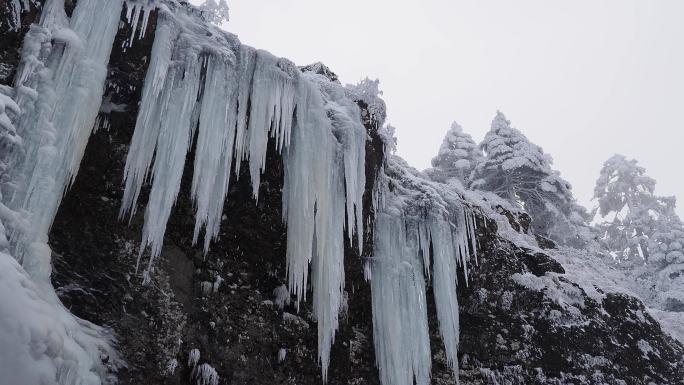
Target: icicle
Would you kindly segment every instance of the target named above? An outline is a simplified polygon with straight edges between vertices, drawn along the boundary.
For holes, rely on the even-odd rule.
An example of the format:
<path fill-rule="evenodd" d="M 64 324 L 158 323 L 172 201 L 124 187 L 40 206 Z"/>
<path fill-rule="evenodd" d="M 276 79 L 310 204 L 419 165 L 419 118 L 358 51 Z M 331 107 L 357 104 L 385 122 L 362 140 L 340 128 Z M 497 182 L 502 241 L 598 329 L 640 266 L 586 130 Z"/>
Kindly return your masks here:
<path fill-rule="evenodd" d="M 136 38 L 136 32 L 138 32 L 138 27 L 140 27 L 138 39 L 141 39 L 145 37 L 146 32 L 149 22 L 149 18 L 152 11 L 156 6 L 155 2 L 142 4 L 140 1 L 131 1 L 127 0 L 125 3 L 126 7 L 126 17 L 127 21 L 131 26 L 131 34 L 128 40 L 128 46 L 132 47 L 133 43 Z M 142 22 L 140 19 L 142 14 Z"/>
<path fill-rule="evenodd" d="M 149 68 L 145 79 L 140 107 L 136 122 L 136 126 L 127 157 L 124 173 L 125 190 L 120 214 L 122 218 L 128 213 L 133 216 L 137 209 L 136 205 L 142 185 L 145 180 L 154 156 L 154 152 L 161 127 L 162 114 L 166 112 L 160 102 L 167 83 L 167 76 L 172 58 L 174 40 L 178 32 L 174 24 L 168 21 L 164 14 L 160 14 L 152 50 Z"/>
<path fill-rule="evenodd" d="M 425 275 L 429 278 L 431 273 L 429 268 L 430 266 L 430 248 L 432 240 L 431 238 L 432 236 L 430 230 L 426 224 L 420 221 L 417 227 L 418 237 L 418 249 L 422 258 L 424 270 Z"/>
<path fill-rule="evenodd" d="M 471 250 L 474 255 L 475 264 L 478 265 L 477 243 L 477 239 L 475 231 L 476 231 L 476 220 L 475 215 L 476 214 L 472 213 L 467 216 L 468 224 L 468 230 L 469 228 L 468 236 L 471 241 Z M 485 225 L 486 227 L 486 220 Z"/>
<path fill-rule="evenodd" d="M 223 207 L 228 191 L 232 163 L 237 113 L 237 80 L 235 76 L 236 72 L 231 68 L 227 68 L 227 64 L 213 57 L 209 57 L 207 66 L 203 97 L 201 107 L 192 186 L 192 196 L 197 208 L 193 242 L 197 242 L 202 226 L 206 226 L 206 233 L 204 241 L 204 252 L 208 252 L 210 241 L 218 235 L 221 218 L 223 214 Z"/>
<path fill-rule="evenodd" d="M 152 170 L 152 177 L 153 181 L 148 204 L 146 210 L 141 253 L 148 244 L 151 248 L 151 257 L 149 261 L 148 270 L 154 259 L 160 254 L 167 222 L 179 191 L 187 153 L 196 123 L 193 119 L 193 112 L 197 101 L 200 76 L 200 68 L 196 64 L 199 59 L 196 53 L 190 52 L 177 64 L 170 67 L 168 72 L 164 91 L 158 101 L 162 113 L 158 122 L 160 127 L 156 147 L 155 160 Z"/>
<path fill-rule="evenodd" d="M 404 223 L 403 216 L 383 212 L 377 214 L 375 222 L 375 246 L 371 281 L 373 317 L 373 331 L 377 364 L 379 369 L 381 381 L 384 385 L 414 385 L 427 385 L 430 381 L 431 358 L 427 317 L 422 258 L 418 254 L 418 232 L 413 223 Z"/>
<path fill-rule="evenodd" d="M 256 62 L 256 51 L 252 47 L 244 46 L 240 46 L 238 60 L 238 110 L 235 139 L 235 153 L 236 157 L 235 172 L 239 176 L 241 163 L 245 155 L 245 144 L 247 125 L 249 101 L 250 92 L 251 92 Z"/>
<path fill-rule="evenodd" d="M 327 113 L 331 121 L 334 133 L 343 149 L 344 166 L 347 226 L 348 237 L 351 245 L 354 234 L 357 235 L 359 253 L 363 252 L 363 196 L 365 189 L 365 145 L 367 138 L 366 130 L 357 118 L 361 113 L 357 105 L 344 96 L 341 90 L 334 87 L 321 84 L 325 88 L 327 95 Z"/>
<path fill-rule="evenodd" d="M 188 367 L 193 368 L 193 370 L 198 363 L 200 359 L 200 354 L 201 356 L 199 349 L 195 348 L 190 351 L 190 352 L 188 356 Z"/>
<path fill-rule="evenodd" d="M 344 246 L 342 241 L 344 225 L 344 188 L 341 169 L 337 155 L 338 145 L 330 129 L 330 122 L 326 115 L 320 92 L 308 82 L 300 82 L 297 119 L 292 138 L 285 160 L 285 177 L 283 189 L 283 210 L 288 231 L 287 254 L 288 278 L 290 289 L 297 297 L 297 304 L 306 297 L 306 286 L 309 262 L 312 262 L 312 281 L 314 297 L 313 305 L 318 321 L 318 345 L 324 380 L 326 379 L 330 348 L 338 325 L 338 318 L 344 282 L 343 260 Z"/>
<path fill-rule="evenodd" d="M 436 306 L 440 334 L 444 343 L 447 361 L 457 377 L 458 373 L 457 351 L 459 340 L 459 318 L 457 294 L 456 289 L 457 271 L 456 262 L 458 257 L 457 252 L 461 245 L 453 238 L 451 224 L 445 221 L 431 221 L 430 228 L 434 258 L 433 271 L 433 290 Z"/>
<path fill-rule="evenodd" d="M 377 358 L 383 384 L 413 384 L 414 379 L 417 384 L 429 384 L 430 363 L 429 342 L 427 331 L 427 316 L 424 304 L 423 272 L 429 269 L 429 250 L 432 250 L 432 278 L 439 328 L 444 344 L 448 362 L 458 380 L 457 354 L 459 334 L 458 302 L 456 294 L 457 264 L 464 264 L 468 254 L 468 243 L 465 214 L 455 216 L 459 223 L 455 226 L 445 220 L 430 215 L 426 218 L 405 217 L 394 208 L 378 213 L 375 224 L 375 246 L 371 280 L 372 290 L 374 330 Z"/>
<path fill-rule="evenodd" d="M 286 360 L 287 350 L 284 348 L 280 348 L 278 352 L 278 362 L 281 363 Z"/>
<path fill-rule="evenodd" d="M 370 282 L 370 281 L 372 277 L 372 266 L 371 261 L 365 261 L 364 264 L 364 278 L 366 282 Z"/>
<path fill-rule="evenodd" d="M 210 364 L 204 363 L 194 368 L 192 372 L 192 376 L 194 379 L 196 385 L 219 385 L 219 377 L 216 371 Z"/>
<path fill-rule="evenodd" d="M 254 198 L 258 198 L 260 179 L 265 164 L 269 132 L 276 138 L 278 150 L 282 149 L 284 143 L 290 134 L 294 110 L 295 86 L 299 73 L 298 69 L 291 63 L 283 59 L 277 59 L 269 53 L 264 51 L 257 51 L 250 101 L 249 125 L 246 133 L 248 146 L 245 158 L 249 159 L 249 164 Z"/>

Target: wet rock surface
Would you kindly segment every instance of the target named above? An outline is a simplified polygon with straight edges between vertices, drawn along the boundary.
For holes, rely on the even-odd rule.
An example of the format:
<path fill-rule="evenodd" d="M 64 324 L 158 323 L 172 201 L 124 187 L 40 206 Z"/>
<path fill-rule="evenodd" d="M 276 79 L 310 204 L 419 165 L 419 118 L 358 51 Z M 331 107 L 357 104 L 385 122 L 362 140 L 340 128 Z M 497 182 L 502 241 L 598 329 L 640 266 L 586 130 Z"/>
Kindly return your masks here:
<path fill-rule="evenodd" d="M 144 209 L 129 222 L 118 220 L 124 163 L 134 124 L 154 33 L 125 50 L 121 48 L 130 31 L 122 27 L 115 43 L 105 95 L 114 109 L 100 117 L 108 122 L 91 137 L 78 177 L 64 199 L 50 234 L 54 265 L 53 281 L 63 302 L 75 315 L 115 330 L 124 366 L 118 372 L 120 384 L 194 384 L 194 374 L 188 360 L 191 349 L 200 350 L 199 364 L 208 363 L 217 370 L 222 384 L 322 384 L 317 357 L 316 325 L 309 302 L 302 302 L 298 311 L 293 301 L 279 308 L 273 291 L 285 283 L 285 230 L 282 222 L 281 193 L 283 170 L 280 157 L 270 145 L 258 203 L 253 200 L 248 175 L 233 176 L 219 236 L 207 256 L 192 241 L 194 214 L 189 192 L 191 168 L 185 170 L 182 189 L 168 225 L 164 247 L 149 284 L 144 286 L 136 268 Z M 461 327 L 460 360 L 461 384 L 684 384 L 684 347 L 665 335 L 636 298 L 610 293 L 597 302 L 564 275 L 563 266 L 545 254 L 522 249 L 498 238 L 495 223 L 478 219 L 479 258 L 470 271 L 467 286 L 463 276 L 458 277 Z M 347 304 L 333 348 L 328 380 L 329 384 L 379 384 L 373 349 L 369 284 L 363 278 L 363 263 L 372 250 L 372 229 L 366 229 L 364 256 L 349 248 L 344 256 Z M 10 84 L 18 61 L 21 38 L 40 12 L 36 7 L 22 14 L 22 27 L 14 33 L 4 23 L 0 29 L 0 63 L 8 72 L 0 83 Z M 371 188 L 385 156 L 375 123 L 363 115 L 370 139 L 367 143 L 365 213 L 372 220 Z M 437 331 L 434 303 L 428 302 L 433 354 L 433 384 L 454 384 Z M 525 233 L 530 219 L 507 215 Z M 328 68 L 315 65 L 302 70 L 323 70 L 332 81 L 338 79 Z M 6 3 L 0 3 L 0 21 L 10 12 Z M 154 31 L 154 16 L 147 30 Z M 148 263 L 144 252 L 139 263 Z M 140 201 L 146 203 L 145 190 Z"/>

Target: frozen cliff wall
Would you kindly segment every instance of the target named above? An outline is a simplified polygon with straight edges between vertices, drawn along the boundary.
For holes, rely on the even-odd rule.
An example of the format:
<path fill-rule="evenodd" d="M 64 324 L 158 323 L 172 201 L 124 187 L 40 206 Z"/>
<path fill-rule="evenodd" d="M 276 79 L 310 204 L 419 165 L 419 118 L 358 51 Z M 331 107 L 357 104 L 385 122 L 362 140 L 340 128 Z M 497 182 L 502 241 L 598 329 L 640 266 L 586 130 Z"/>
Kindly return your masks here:
<path fill-rule="evenodd" d="M 429 181 L 399 159 L 388 156 L 393 138 L 381 127 L 385 107 L 372 96 L 372 82 L 357 88 L 341 88 L 330 71 L 316 65 L 299 70 L 289 62 L 240 45 L 236 38 L 207 26 L 183 8 L 133 8 L 130 19 L 123 9 L 107 69 L 98 127 L 87 143 L 75 180 L 59 205 L 49 236 L 54 272 L 51 279 L 61 300 L 75 315 L 117 331 L 117 348 L 127 364 L 117 373 L 120 384 L 158 384 L 276 382 L 320 385 L 325 375 L 332 384 L 455 383 L 454 369 L 458 366 L 462 383 L 677 383 L 682 374 L 682 348 L 664 335 L 638 302 L 627 296 L 588 296 L 552 257 L 535 248 L 524 248 L 500 237 L 510 231 L 501 212 L 523 233 L 526 225 L 493 200 Z M 137 209 L 129 224 L 118 220 L 122 201 Z M 216 87 L 245 79 L 243 87 Z M 113 358 L 94 355 L 104 366 Z M 318 208 L 337 215 L 318 216 Z M 311 287 L 314 300 L 302 298 Z M 254 66 L 245 77 L 239 69 Z M 477 265 L 471 242 L 476 240 Z M 136 272 L 138 257 L 145 263 Z M 127 171 L 129 185 L 121 182 Z"/>

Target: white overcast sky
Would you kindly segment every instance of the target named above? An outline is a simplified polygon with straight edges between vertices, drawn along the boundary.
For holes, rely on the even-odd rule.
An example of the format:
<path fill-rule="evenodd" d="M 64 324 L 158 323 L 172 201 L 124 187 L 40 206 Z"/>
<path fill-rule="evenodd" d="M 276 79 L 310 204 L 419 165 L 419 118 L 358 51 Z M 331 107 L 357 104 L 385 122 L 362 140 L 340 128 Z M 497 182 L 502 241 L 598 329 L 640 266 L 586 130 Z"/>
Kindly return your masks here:
<path fill-rule="evenodd" d="M 579 201 L 588 206 L 601 164 L 616 152 L 637 159 L 658 182 L 656 193 L 684 198 L 684 150 L 684 0 L 434 0 L 412 1 L 390 0 L 230 0 L 231 20 L 225 28 L 239 36 L 242 42 L 290 59 L 300 66 L 322 60 L 348 84 L 364 77 L 379 78 L 388 107 L 388 122 L 397 127 L 398 153 L 419 170 L 428 167 L 452 121 L 458 121 L 478 142 L 483 138 L 498 108 L 534 142 L 555 158 L 555 166 L 572 184 Z M 679 212 L 684 214 L 684 202 L 680 202 Z"/>

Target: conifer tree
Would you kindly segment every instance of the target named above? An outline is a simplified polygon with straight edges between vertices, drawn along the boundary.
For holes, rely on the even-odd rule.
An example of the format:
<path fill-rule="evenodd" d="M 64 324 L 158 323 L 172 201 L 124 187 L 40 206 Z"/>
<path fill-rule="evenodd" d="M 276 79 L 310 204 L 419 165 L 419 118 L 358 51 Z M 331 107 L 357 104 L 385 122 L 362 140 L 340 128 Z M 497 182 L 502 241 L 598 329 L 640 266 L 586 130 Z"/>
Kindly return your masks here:
<path fill-rule="evenodd" d="M 431 177 L 436 180 L 443 182 L 455 178 L 465 186 L 469 184 L 471 174 L 477 165 L 484 160 L 482 151 L 469 134 L 465 133 L 459 123 L 453 122 L 442 143 L 437 156 L 431 160 L 433 168 L 430 172 Z"/>
<path fill-rule="evenodd" d="M 656 213 L 663 213 L 663 199 L 654 195 L 656 181 L 645 174 L 645 169 L 637 164 L 636 160 L 629 160 L 622 155 L 614 155 L 603 164 L 594 192 L 594 198 L 598 202 L 597 212 L 603 221 L 596 226 L 600 231 L 600 238 L 618 261 L 628 261 L 639 264 L 648 261 L 650 253 L 648 245 L 650 236 L 656 225 Z"/>
<path fill-rule="evenodd" d="M 621 155 L 615 155 L 605 162 L 598 179 L 594 195 L 598 205 L 595 211 L 601 241 L 620 265 L 628 268 L 629 274 L 646 297 L 659 308 L 671 311 L 684 311 L 684 242 L 684 225 L 676 213 L 676 199 L 672 197 L 663 197 L 654 195 L 656 180 L 647 176 L 644 168 L 638 165 L 637 161 L 628 159 Z"/>
<path fill-rule="evenodd" d="M 542 148 L 530 142 L 524 134 L 512 126 L 503 113 L 497 112 L 490 129 L 480 146 L 485 154 L 485 159 L 477 165 L 473 173 L 472 188 L 493 192 L 502 197 L 518 204 L 532 217 L 532 225 L 535 232 L 562 244 L 579 247 L 585 244 L 590 236 L 590 232 L 586 222 L 586 210 L 575 202 L 571 185 L 561 177 L 559 172 L 552 168 L 553 159 L 543 152 Z"/>
<path fill-rule="evenodd" d="M 198 7 L 207 21 L 214 24 L 219 25 L 225 22 L 229 21 L 229 8 L 227 4 L 226 0 L 206 0 Z"/>

